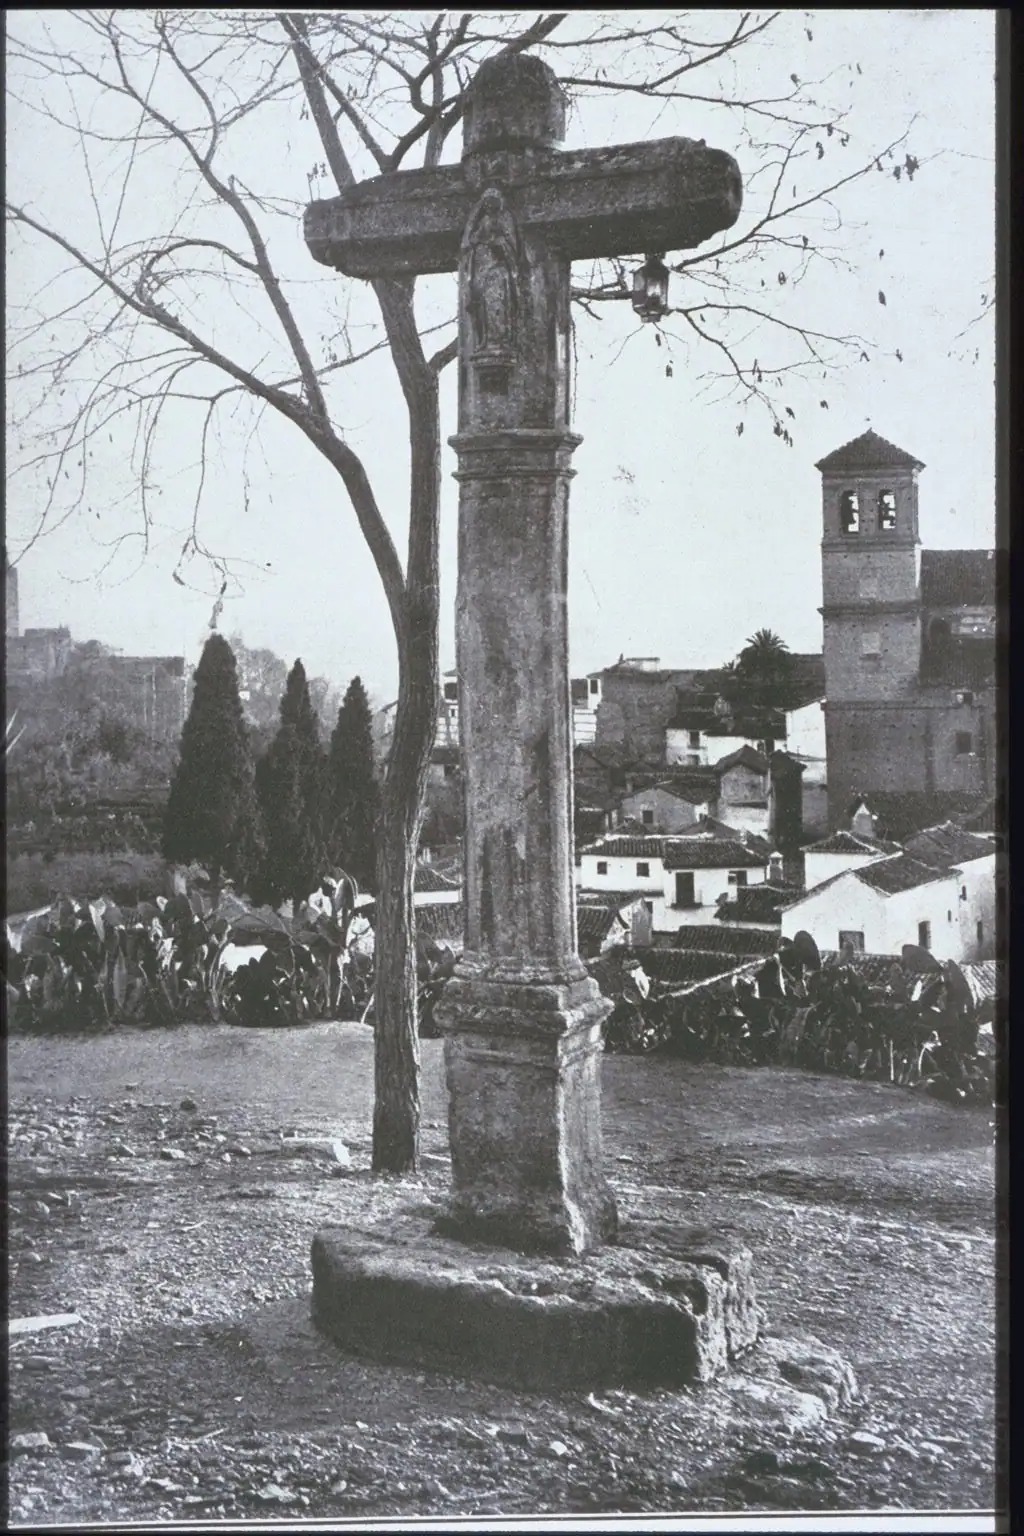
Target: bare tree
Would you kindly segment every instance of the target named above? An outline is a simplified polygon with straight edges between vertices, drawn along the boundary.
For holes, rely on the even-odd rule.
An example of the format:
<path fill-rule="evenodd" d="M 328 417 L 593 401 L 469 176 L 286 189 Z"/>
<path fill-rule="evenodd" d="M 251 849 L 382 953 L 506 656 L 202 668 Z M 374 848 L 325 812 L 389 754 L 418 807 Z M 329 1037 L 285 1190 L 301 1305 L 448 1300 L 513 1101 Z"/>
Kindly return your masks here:
<path fill-rule="evenodd" d="M 197 449 L 194 506 L 174 578 L 185 584 L 199 556 L 216 572 L 216 601 L 245 576 L 240 563 L 208 546 L 200 521 L 212 440 L 244 402 L 251 435 L 269 410 L 296 430 L 336 473 L 379 573 L 398 648 L 398 700 L 383 792 L 378 889 L 375 1169 L 403 1172 L 416 1164 L 419 1116 L 412 881 L 438 702 L 440 373 L 455 356 L 454 307 L 433 327 L 418 323 L 412 280 L 374 281 L 379 327 L 365 339 L 348 323 L 350 284 L 324 278 L 295 253 L 294 219 L 308 198 L 346 190 L 366 175 L 436 164 L 453 153 L 467 83 L 481 60 L 500 51 L 534 49 L 549 59 L 577 103 L 614 92 L 720 108 L 731 119 L 746 162 L 747 207 L 742 224 L 706 250 L 676 262 L 684 297 L 663 326 L 665 346 L 683 335 L 707 351 L 709 373 L 742 400 L 758 402 L 787 442 L 793 413 L 777 392 L 785 378 L 865 350 L 860 336 L 830 335 L 802 323 L 795 291 L 814 263 L 843 263 L 836 240 L 805 232 L 809 210 L 838 224 L 842 192 L 877 169 L 912 178 L 918 164 L 895 141 L 854 158 L 843 110 L 821 105 L 819 83 L 798 80 L 769 92 L 738 88 L 747 61 L 781 26 L 778 13 L 666 13 L 639 25 L 598 13 L 225 13 L 142 10 L 27 13 L 8 39 L 8 88 L 56 147 L 68 181 L 76 165 L 93 224 L 42 209 L 12 175 L 6 207 L 11 233 L 59 254 L 65 265 L 22 305 L 9 332 L 9 433 L 15 470 L 47 485 L 31 540 L 93 507 L 92 473 L 127 424 L 133 435 L 129 491 L 139 521 L 110 540 L 112 556 L 132 541 L 149 550 L 166 431 L 191 429 Z M 331 407 L 331 389 L 346 369 L 382 349 L 390 354 L 408 413 L 409 469 L 408 542 L 403 563 L 367 471 Z M 316 159 L 306 185 L 285 196 L 253 181 L 274 171 L 251 150 L 257 126 L 268 142 L 295 136 Z M 614 263 L 579 274 L 575 295 L 589 315 L 629 295 L 627 267 Z"/>

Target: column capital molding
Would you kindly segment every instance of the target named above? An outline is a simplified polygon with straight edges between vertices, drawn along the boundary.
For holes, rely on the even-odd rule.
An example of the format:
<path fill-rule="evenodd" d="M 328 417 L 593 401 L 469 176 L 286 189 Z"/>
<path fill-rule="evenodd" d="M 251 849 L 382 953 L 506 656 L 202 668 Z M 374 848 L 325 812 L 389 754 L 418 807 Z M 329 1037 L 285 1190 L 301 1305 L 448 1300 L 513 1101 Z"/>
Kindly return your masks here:
<path fill-rule="evenodd" d="M 458 454 L 459 466 L 454 475 L 457 480 L 521 479 L 534 476 L 571 478 L 576 473 L 570 466 L 572 454 L 582 441 L 582 437 L 567 430 L 512 428 L 497 428 L 492 430 L 456 433 L 448 441 Z"/>

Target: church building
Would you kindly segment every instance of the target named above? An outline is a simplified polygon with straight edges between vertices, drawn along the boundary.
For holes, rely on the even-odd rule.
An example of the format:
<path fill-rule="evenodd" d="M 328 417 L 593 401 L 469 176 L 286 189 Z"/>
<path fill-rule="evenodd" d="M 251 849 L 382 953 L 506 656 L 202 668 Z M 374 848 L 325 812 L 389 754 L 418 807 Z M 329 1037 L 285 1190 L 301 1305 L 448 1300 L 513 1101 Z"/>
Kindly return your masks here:
<path fill-rule="evenodd" d="M 823 526 L 821 549 L 829 814 L 832 827 L 847 826 L 856 797 L 906 792 L 992 797 L 995 792 L 997 558 L 994 550 L 921 550 L 918 479 L 923 463 L 870 430 L 821 459 Z"/>

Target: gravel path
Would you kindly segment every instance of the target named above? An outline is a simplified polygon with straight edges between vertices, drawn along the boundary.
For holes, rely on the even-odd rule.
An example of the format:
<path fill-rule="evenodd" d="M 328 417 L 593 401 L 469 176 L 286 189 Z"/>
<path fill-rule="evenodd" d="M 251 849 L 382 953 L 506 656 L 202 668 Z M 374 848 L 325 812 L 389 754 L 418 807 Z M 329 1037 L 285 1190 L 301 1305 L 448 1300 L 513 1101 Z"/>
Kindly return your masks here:
<path fill-rule="evenodd" d="M 445 1197 L 447 1155 L 440 1045 L 423 1042 L 424 1170 L 416 1179 L 373 1180 L 368 1174 L 372 1041 L 358 1026 L 320 1025 L 289 1033 L 199 1028 L 67 1040 L 9 1041 L 10 1315 L 77 1312 L 79 1323 L 10 1340 L 11 1517 L 15 1523 L 264 1516 L 352 1517 L 814 1509 L 993 1508 L 994 1237 L 991 1119 L 881 1086 L 786 1072 L 704 1068 L 653 1059 L 606 1059 L 604 1116 L 610 1173 L 624 1216 L 700 1222 L 741 1234 L 752 1250 L 772 1334 L 812 1333 L 848 1355 L 862 1388 L 854 1408 L 821 1424 L 757 1408 L 741 1382 L 758 1374 L 756 1355 L 733 1377 L 701 1392 L 539 1396 L 344 1358 L 308 1325 L 309 1243 L 318 1225 L 435 1206 Z"/>

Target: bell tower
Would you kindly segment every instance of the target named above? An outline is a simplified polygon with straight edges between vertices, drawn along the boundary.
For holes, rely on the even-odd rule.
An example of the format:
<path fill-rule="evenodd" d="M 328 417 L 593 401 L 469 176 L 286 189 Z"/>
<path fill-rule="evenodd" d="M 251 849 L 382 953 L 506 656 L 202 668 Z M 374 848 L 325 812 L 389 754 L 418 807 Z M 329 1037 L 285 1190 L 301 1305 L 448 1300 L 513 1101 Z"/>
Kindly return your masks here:
<path fill-rule="evenodd" d="M 852 796 L 869 790 L 929 788 L 929 720 L 920 707 L 921 624 L 918 477 L 923 463 L 870 430 L 821 459 L 823 527 L 821 546 L 829 815 L 833 827 L 846 826 Z"/>
<path fill-rule="evenodd" d="M 920 623 L 918 501 L 918 472 L 924 467 L 921 462 L 870 430 L 821 460 L 823 520 L 822 554 L 823 626 L 826 687 L 829 704 L 908 698 L 918 687 L 920 663 Z"/>

